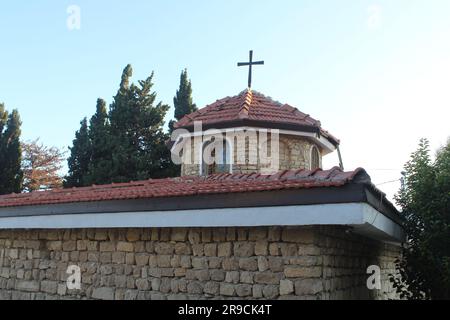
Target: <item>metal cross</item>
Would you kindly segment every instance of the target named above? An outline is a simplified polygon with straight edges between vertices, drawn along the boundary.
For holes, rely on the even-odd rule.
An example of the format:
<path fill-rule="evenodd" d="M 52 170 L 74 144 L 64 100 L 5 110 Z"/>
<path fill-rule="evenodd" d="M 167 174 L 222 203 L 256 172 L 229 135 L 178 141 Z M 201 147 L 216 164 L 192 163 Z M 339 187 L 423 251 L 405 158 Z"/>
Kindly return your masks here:
<path fill-rule="evenodd" d="M 264 61 L 259 61 L 253 62 L 253 52 L 254 51 L 250 50 L 249 55 L 249 62 L 242 62 L 238 63 L 238 67 L 245 66 L 249 66 L 248 86 L 249 90 L 251 88 L 252 80 L 252 66 L 255 65 L 264 65 Z"/>

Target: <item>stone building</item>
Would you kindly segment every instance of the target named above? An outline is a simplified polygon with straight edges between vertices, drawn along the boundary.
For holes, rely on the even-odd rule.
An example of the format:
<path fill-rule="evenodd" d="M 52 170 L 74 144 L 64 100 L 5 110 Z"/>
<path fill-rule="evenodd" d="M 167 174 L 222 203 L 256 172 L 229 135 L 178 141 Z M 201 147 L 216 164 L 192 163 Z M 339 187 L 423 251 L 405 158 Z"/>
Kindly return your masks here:
<path fill-rule="evenodd" d="M 181 177 L 13 195 L 0 196 L 0 299 L 218 299 L 378 299 L 397 298 L 389 282 L 403 237 L 400 217 L 395 208 L 373 184 L 364 169 L 345 172 L 339 167 L 322 170 L 322 157 L 337 150 L 340 142 L 321 127 L 320 122 L 290 106 L 276 102 L 259 93 L 247 90 L 236 96 L 222 99 L 182 119 L 175 127 L 180 130 L 173 147 L 183 160 Z M 367 286 L 367 269 L 372 266 L 379 269 L 379 288 Z M 66 284 L 76 274 L 79 270 L 80 288 Z M 210 150 L 212 162 L 205 161 L 203 151 Z M 248 138 L 249 132 L 257 132 L 256 140 Z M 244 139 L 235 135 L 244 132 Z M 201 130 L 194 129 L 201 122 Z"/>
<path fill-rule="evenodd" d="M 204 170 L 205 166 L 200 164 L 204 159 L 199 156 L 204 150 L 204 145 L 210 142 L 212 136 L 223 135 L 224 149 L 222 162 L 226 164 L 212 172 L 243 173 L 274 173 L 282 170 L 299 169 L 308 169 L 313 170 L 322 167 L 322 157 L 334 151 L 339 146 L 339 141 L 329 133 L 321 128 L 321 123 L 291 106 L 277 102 L 255 91 L 246 90 L 235 96 L 222 99 L 184 118 L 174 126 L 178 129 L 185 129 L 177 143 L 186 145 L 191 149 L 188 155 L 189 159 L 184 158 L 182 162 L 182 175 L 208 175 L 208 170 Z M 278 157 L 277 165 L 271 168 L 260 162 L 263 150 L 268 157 Z M 271 148 L 271 138 L 276 132 L 277 148 Z M 267 130 L 265 141 L 261 142 L 261 135 Z M 195 130 L 195 122 L 201 125 L 200 130 Z M 250 159 L 253 151 L 253 159 Z"/>

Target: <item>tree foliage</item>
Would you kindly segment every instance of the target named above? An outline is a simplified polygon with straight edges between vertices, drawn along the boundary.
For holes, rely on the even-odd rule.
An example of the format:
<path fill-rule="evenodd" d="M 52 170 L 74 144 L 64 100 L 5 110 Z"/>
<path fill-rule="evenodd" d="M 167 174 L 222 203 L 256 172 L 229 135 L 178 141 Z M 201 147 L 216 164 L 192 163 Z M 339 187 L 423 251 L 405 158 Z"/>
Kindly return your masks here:
<path fill-rule="evenodd" d="M 179 88 L 176 93 L 176 96 L 174 97 L 175 117 L 178 120 L 180 120 L 186 115 L 197 111 L 197 106 L 193 103 L 192 92 L 192 85 L 191 81 L 188 77 L 187 71 L 186 69 L 181 72 L 180 78 L 180 83 Z"/>
<path fill-rule="evenodd" d="M 180 76 L 180 81 L 179 88 L 176 92 L 176 94 L 173 100 L 175 110 L 174 115 L 176 120 L 181 120 L 184 116 L 192 113 L 197 111 L 197 106 L 193 103 L 192 90 L 192 85 L 191 81 L 188 77 L 187 69 L 184 69 Z M 171 121 L 169 125 L 170 132 L 171 130 L 172 132 L 175 121 Z"/>
<path fill-rule="evenodd" d="M 426 139 L 422 139 L 417 150 L 413 154 L 405 166 L 403 186 L 396 198 L 397 202 L 400 206 L 405 220 L 404 226 L 407 236 L 407 242 L 403 248 L 401 257 L 397 262 L 397 268 L 400 274 L 400 278 L 392 278 L 394 285 L 403 298 L 414 299 L 450 299 L 450 140 L 437 154 L 435 162 L 430 158 L 429 144 Z"/>
<path fill-rule="evenodd" d="M 151 178 L 158 178 L 170 176 L 171 164 L 170 153 L 166 145 L 168 137 L 163 131 L 164 119 L 169 107 L 161 102 L 156 103 L 156 93 L 152 91 L 153 83 L 153 73 L 145 80 L 138 81 L 138 85 L 130 84 L 129 79 L 132 75 L 132 69 L 129 64 L 124 70 L 120 87 L 111 105 L 109 115 L 112 136 L 114 142 L 113 146 L 112 167 L 111 175 L 114 182 L 123 182 L 133 180 L 139 180 Z"/>
<path fill-rule="evenodd" d="M 112 151 L 110 128 L 106 106 L 106 102 L 102 99 L 97 100 L 96 112 L 90 120 L 89 135 L 91 151 L 91 157 L 87 176 L 85 180 L 86 184 L 97 184 L 99 185 L 109 183 L 111 182 Z"/>
<path fill-rule="evenodd" d="M 174 115 L 176 120 L 181 120 L 185 116 L 194 112 L 198 110 L 196 104 L 193 103 L 192 90 L 192 85 L 191 81 L 188 77 L 187 69 L 184 69 L 181 73 L 180 78 L 180 82 L 179 87 L 173 100 L 175 110 Z M 172 171 L 176 176 L 180 175 L 181 170 L 181 166 L 172 164 Z M 169 122 L 169 131 L 170 135 L 173 132 L 176 121 L 173 120 Z"/>
<path fill-rule="evenodd" d="M 23 173 L 21 167 L 21 147 L 20 143 L 21 127 L 21 122 L 19 114 L 17 110 L 13 110 L 9 115 L 5 109 L 4 104 L 0 103 L 0 194 L 18 193 L 22 191 Z"/>
<path fill-rule="evenodd" d="M 85 186 L 87 183 L 86 178 L 87 180 L 88 173 L 91 157 L 92 148 L 91 147 L 91 142 L 89 138 L 87 119 L 85 117 L 80 123 L 80 129 L 76 132 L 75 137 L 73 141 L 73 146 L 69 148 L 70 150 L 70 156 L 68 159 L 69 174 L 66 178 L 64 182 L 64 187 L 78 187 Z"/>
<path fill-rule="evenodd" d="M 24 174 L 24 181 L 23 183 L 24 191 L 29 192 L 41 190 L 47 190 L 59 188 L 62 186 L 62 178 L 59 173 L 62 167 L 62 163 L 64 160 L 64 153 L 55 147 L 49 147 L 45 146 L 37 139 L 32 141 L 22 143 L 22 149 L 23 153 L 22 166 Z"/>
<path fill-rule="evenodd" d="M 133 180 L 168 177 L 176 174 L 170 155 L 170 151 L 166 144 L 170 136 L 163 131 L 164 119 L 169 107 L 161 102 L 156 102 L 156 93 L 152 91 L 153 83 L 153 73 L 144 80 L 141 80 L 136 84 L 130 82 L 133 72 L 131 65 L 127 65 L 123 71 L 119 88 L 109 108 L 109 112 L 106 111 L 106 103 L 101 98 L 97 102 L 97 109 L 88 126 L 86 119 L 82 124 L 82 128 L 78 131 L 71 150 L 72 154 L 69 160 L 69 174 L 66 180 L 65 186 L 84 186 L 92 184 L 104 184 L 114 182 L 127 182 Z"/>

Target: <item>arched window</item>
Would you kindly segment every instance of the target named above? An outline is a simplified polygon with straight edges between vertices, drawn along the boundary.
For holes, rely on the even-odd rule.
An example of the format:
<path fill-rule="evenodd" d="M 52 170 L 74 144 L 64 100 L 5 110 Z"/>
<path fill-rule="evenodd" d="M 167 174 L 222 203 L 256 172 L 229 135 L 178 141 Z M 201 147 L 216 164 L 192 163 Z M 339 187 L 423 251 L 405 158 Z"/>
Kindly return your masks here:
<path fill-rule="evenodd" d="M 311 170 L 313 170 L 319 168 L 320 168 L 320 153 L 317 147 L 315 146 L 314 145 L 311 149 L 311 161 L 310 166 Z"/>
<path fill-rule="evenodd" d="M 219 173 L 231 173 L 232 168 L 231 161 L 231 147 L 229 142 L 225 138 L 221 142 L 215 141 L 214 136 L 212 139 L 203 143 L 202 154 L 201 175 L 206 176 Z"/>

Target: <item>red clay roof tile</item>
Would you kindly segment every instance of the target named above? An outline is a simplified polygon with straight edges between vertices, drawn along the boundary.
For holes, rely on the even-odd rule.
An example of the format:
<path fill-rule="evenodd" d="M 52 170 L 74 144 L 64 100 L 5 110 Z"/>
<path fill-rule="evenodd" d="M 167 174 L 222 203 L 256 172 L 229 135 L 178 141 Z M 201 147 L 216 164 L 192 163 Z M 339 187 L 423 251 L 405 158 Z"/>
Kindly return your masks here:
<path fill-rule="evenodd" d="M 363 177 L 365 182 L 370 182 L 370 178 L 362 168 L 349 172 L 343 172 L 336 167 L 329 170 L 295 170 L 283 171 L 272 175 L 254 174 L 221 174 L 204 177 L 184 177 L 142 181 L 80 188 L 62 189 L 50 191 L 21 194 L 15 194 L 0 196 L 0 208 L 68 203 L 90 202 L 112 200 L 141 199 L 186 196 L 194 196 L 200 194 L 213 194 L 269 191 L 287 189 L 295 189 L 325 187 L 337 187 L 342 186 L 353 181 L 357 175 Z"/>
<path fill-rule="evenodd" d="M 175 124 L 175 128 L 185 128 L 192 127 L 195 121 L 201 121 L 203 125 L 215 125 L 245 119 L 256 121 L 266 122 L 273 125 L 282 124 L 294 125 L 315 128 L 323 135 L 339 145 L 339 140 L 333 136 L 327 131 L 322 129 L 320 121 L 316 120 L 310 116 L 287 104 L 283 104 L 275 101 L 256 91 L 245 90 L 236 96 L 223 98 L 193 113 L 186 116 Z"/>

